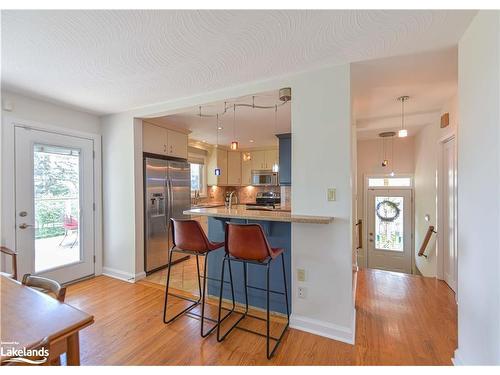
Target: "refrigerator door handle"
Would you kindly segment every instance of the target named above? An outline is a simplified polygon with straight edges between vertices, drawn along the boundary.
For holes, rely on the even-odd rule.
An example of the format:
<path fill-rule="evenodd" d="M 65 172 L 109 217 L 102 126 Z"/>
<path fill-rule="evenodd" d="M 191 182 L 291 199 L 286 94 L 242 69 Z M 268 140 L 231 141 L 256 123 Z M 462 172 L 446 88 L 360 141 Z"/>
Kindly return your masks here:
<path fill-rule="evenodd" d="M 170 183 L 170 197 L 171 201 L 170 206 L 171 213 L 170 211 L 170 215 L 173 219 L 173 208 L 174 202 L 173 191 L 173 187 L 171 179 L 170 181 L 169 179 Z"/>
<path fill-rule="evenodd" d="M 166 220 L 165 224 L 166 226 L 167 234 L 169 233 L 170 219 L 170 198 L 169 179 L 165 180 L 165 197 L 166 195 L 165 203 L 168 207 L 165 210 L 165 216 Z"/>

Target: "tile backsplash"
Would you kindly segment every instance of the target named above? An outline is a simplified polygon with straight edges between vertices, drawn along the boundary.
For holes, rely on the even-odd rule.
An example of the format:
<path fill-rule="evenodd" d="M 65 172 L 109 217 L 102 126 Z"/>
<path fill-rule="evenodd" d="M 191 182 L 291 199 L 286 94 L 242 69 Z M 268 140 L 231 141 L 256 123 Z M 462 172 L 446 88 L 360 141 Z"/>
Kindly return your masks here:
<path fill-rule="evenodd" d="M 219 203 L 223 204 L 226 192 L 229 191 L 236 190 L 238 198 L 238 202 L 241 204 L 250 203 L 255 203 L 257 192 L 271 191 L 280 192 L 282 205 L 288 207 L 291 205 L 291 186 L 272 186 L 268 187 L 256 186 L 234 187 L 228 186 L 208 186 L 207 191 L 207 197 L 199 199 L 199 203 L 215 204 Z"/>

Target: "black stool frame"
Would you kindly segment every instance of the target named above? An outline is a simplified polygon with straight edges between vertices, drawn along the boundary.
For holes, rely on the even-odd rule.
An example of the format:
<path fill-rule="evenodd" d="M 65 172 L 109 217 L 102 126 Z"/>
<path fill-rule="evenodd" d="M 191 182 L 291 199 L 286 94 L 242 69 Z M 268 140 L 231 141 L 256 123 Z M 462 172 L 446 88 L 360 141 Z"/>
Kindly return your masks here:
<path fill-rule="evenodd" d="M 232 257 L 227 252 L 223 260 L 220 283 L 221 282 L 218 314 L 217 333 L 217 338 L 218 342 L 222 342 L 233 329 L 235 328 L 261 336 L 266 338 L 266 350 L 267 358 L 270 359 L 274 354 L 289 326 L 290 317 L 288 301 L 287 283 L 286 278 L 284 257 L 284 253 L 280 254 L 281 258 L 284 286 L 284 292 L 270 290 L 270 283 L 269 276 L 270 265 L 273 259 L 269 258 L 264 262 L 245 260 Z M 244 280 L 245 288 L 245 310 L 241 317 L 234 323 L 224 335 L 220 336 L 220 325 L 226 318 L 234 312 L 234 289 L 232 280 L 231 263 L 233 261 L 243 263 Z M 270 335 L 270 300 L 269 302 L 270 293 L 284 295 L 286 304 L 287 322 L 285 326 L 278 337 L 274 337 Z M 266 292 L 266 319 L 254 315 L 248 314 L 249 305 L 248 304 L 248 288 L 264 291 Z M 229 270 L 232 296 L 233 300 L 233 309 L 221 320 L 222 300 L 224 281 L 224 269 L 227 260 Z M 266 289 L 248 285 L 247 274 L 247 264 L 255 264 L 261 266 L 266 267 Z M 237 325 L 247 316 L 266 322 L 266 335 L 241 327 Z M 277 341 L 271 351 L 270 349 L 270 339 Z"/>
<path fill-rule="evenodd" d="M 232 309 L 223 309 L 229 312 L 220 320 L 220 308 L 217 320 L 205 317 L 205 304 L 207 272 L 208 255 L 211 251 L 201 254 L 196 252 L 179 249 L 173 246 L 169 251 L 169 263 L 166 282 L 164 308 L 163 315 L 163 322 L 167 325 L 185 313 L 201 319 L 201 324 L 200 333 L 202 337 L 206 337 L 215 330 L 221 322 L 225 320 L 235 309 L 235 304 L 234 291 L 232 281 L 232 274 L 230 271 L 230 279 L 232 298 Z M 197 273 L 199 292 L 199 298 L 196 300 L 183 296 L 169 292 L 170 274 L 172 262 L 172 256 L 174 252 L 196 256 Z M 169 295 L 181 299 L 191 302 L 193 303 L 191 304 L 173 317 L 167 320 L 167 304 Z M 200 275 L 199 257 L 201 256 L 205 257 L 203 276 Z M 216 324 L 206 332 L 204 332 L 204 321 L 207 320 Z M 201 304 L 201 315 L 195 313 L 190 310 Z M 203 287 L 201 284 L 201 280 L 203 277 Z"/>

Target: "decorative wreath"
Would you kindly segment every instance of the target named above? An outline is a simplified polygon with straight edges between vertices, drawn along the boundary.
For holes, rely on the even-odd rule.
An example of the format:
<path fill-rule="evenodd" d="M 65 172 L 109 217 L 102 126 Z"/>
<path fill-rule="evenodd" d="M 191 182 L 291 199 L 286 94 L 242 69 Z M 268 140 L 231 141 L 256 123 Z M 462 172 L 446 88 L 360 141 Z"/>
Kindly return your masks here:
<path fill-rule="evenodd" d="M 400 210 L 397 204 L 388 200 L 384 200 L 384 201 L 379 202 L 376 207 L 376 214 L 381 221 L 387 222 L 391 222 L 395 220 L 399 216 L 400 212 Z"/>

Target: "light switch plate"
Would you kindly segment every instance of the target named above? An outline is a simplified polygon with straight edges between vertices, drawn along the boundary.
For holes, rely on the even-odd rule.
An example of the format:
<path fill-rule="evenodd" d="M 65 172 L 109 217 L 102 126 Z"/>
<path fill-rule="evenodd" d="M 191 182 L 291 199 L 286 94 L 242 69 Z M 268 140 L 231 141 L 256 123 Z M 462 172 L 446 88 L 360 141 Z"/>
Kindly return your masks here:
<path fill-rule="evenodd" d="M 303 269 L 299 268 L 298 270 L 297 268 L 297 280 L 300 281 L 304 282 L 305 280 L 305 269 Z"/>
<path fill-rule="evenodd" d="M 327 197 L 328 201 L 336 201 L 336 189 L 334 188 L 329 188 L 328 190 Z"/>

